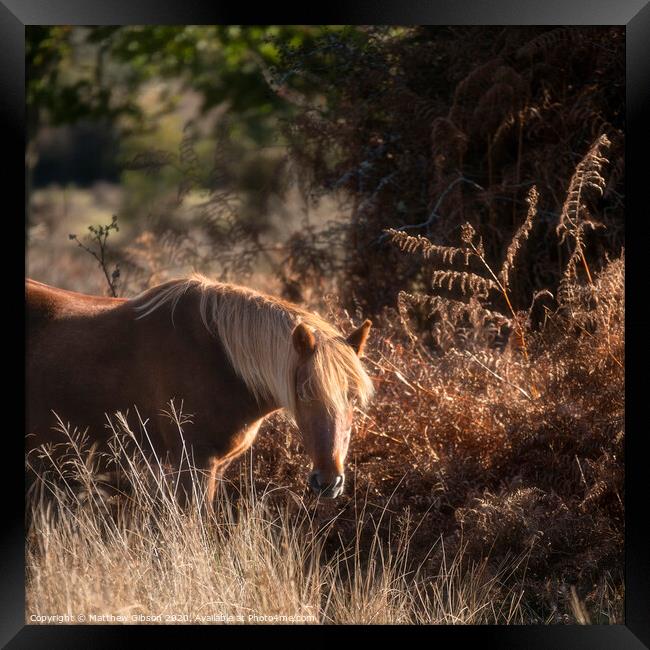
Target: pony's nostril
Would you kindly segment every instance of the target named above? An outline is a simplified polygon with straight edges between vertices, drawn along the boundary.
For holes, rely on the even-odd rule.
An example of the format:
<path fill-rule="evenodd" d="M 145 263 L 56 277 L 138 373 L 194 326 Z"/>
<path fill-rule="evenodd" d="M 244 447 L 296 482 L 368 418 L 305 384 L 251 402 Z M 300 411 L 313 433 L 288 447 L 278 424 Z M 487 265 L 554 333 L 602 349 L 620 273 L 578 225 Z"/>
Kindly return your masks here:
<path fill-rule="evenodd" d="M 316 494 L 327 496 L 336 496 L 341 492 L 344 481 L 344 474 L 337 475 L 331 479 L 323 481 L 322 482 L 320 472 L 314 470 L 309 478 L 309 485 Z"/>

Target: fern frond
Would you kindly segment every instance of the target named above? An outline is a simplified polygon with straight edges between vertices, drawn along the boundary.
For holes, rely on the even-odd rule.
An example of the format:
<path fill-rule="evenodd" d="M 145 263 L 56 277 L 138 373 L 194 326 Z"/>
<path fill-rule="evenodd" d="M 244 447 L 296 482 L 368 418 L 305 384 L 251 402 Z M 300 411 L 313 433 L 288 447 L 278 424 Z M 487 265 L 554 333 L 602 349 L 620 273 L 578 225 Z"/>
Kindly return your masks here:
<path fill-rule="evenodd" d="M 528 43 L 520 48 L 516 53 L 517 58 L 528 58 L 536 56 L 538 54 L 543 54 L 565 47 L 575 46 L 583 40 L 583 31 L 574 27 L 567 26 L 553 29 L 542 34 L 534 38 Z"/>
<path fill-rule="evenodd" d="M 474 253 L 466 248 L 435 245 L 427 238 L 420 235 L 414 236 L 409 235 L 402 231 L 390 228 L 384 231 L 389 237 L 392 243 L 394 243 L 404 252 L 411 254 L 418 254 L 423 258 L 427 260 L 433 257 L 437 257 L 447 264 L 453 264 L 457 257 L 462 257 L 466 266 L 468 265 L 470 256 Z"/>
<path fill-rule="evenodd" d="M 583 234 L 587 227 L 594 228 L 600 225 L 591 220 L 584 199 L 587 192 L 595 192 L 602 195 L 605 189 L 606 183 L 601 173 L 603 165 L 608 161 L 601 152 L 611 144 L 606 134 L 602 134 L 594 143 L 588 152 L 578 165 L 571 179 L 566 199 L 563 205 L 556 232 L 562 244 L 566 239 L 567 235 L 571 235 L 574 241 L 574 249 L 567 265 L 564 275 L 564 280 L 575 279 L 577 272 L 577 264 L 581 261 L 590 284 L 592 284 L 591 274 L 585 258 Z M 565 297 L 566 287 L 560 286 L 559 296 Z"/>
<path fill-rule="evenodd" d="M 527 239 L 532 228 L 534 218 L 537 211 L 538 195 L 537 189 L 534 185 L 529 191 L 527 201 L 529 205 L 526 219 L 516 232 L 507 249 L 503 265 L 499 273 L 499 280 L 506 289 L 509 285 L 509 274 L 514 265 L 517 255 L 522 245 Z"/>
<path fill-rule="evenodd" d="M 576 230 L 581 229 L 582 216 L 586 214 L 586 207 L 583 201 L 585 193 L 590 190 L 602 195 L 606 185 L 605 180 L 601 174 L 602 168 L 608 161 L 601 152 L 611 144 L 606 134 L 602 134 L 593 144 L 586 155 L 578 164 L 570 182 L 567 196 L 563 205 L 558 226 L 556 230 L 562 244 L 569 232 L 575 237 Z"/>
<path fill-rule="evenodd" d="M 481 276 L 475 273 L 449 270 L 435 270 L 432 275 L 431 280 L 433 287 L 441 287 L 445 286 L 450 292 L 455 286 L 460 289 L 463 295 L 469 295 L 473 294 L 479 297 L 487 297 L 490 290 L 500 291 L 498 284 L 492 280 Z"/>

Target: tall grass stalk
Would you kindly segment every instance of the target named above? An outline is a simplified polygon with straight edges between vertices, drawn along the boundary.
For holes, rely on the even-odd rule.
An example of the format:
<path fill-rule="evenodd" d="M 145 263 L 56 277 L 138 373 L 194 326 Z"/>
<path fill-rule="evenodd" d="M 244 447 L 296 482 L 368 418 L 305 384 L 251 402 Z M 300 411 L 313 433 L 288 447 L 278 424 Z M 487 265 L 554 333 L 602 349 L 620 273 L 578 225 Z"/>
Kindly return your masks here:
<path fill-rule="evenodd" d="M 176 482 L 166 469 L 164 461 L 146 451 L 146 424 L 137 417 L 143 435 L 137 436 L 122 413 L 109 420 L 113 430 L 112 449 L 101 464 L 122 472 L 124 489 L 108 497 L 98 455 L 88 462 L 88 438 L 60 422 L 68 440 L 63 449 L 43 449 L 39 461 L 31 458 L 29 465 L 38 478 L 28 502 L 29 525 L 27 551 L 27 622 L 33 613 L 50 612 L 86 617 L 86 622 L 115 622 L 105 617 L 120 617 L 119 622 L 139 622 L 204 623 L 226 620 L 233 622 L 408 623 L 506 623 L 523 621 L 520 589 L 501 590 L 502 576 L 519 569 L 524 558 L 517 558 L 494 574 L 487 571 L 487 562 L 469 563 L 462 551 L 443 560 L 434 570 L 412 559 L 409 552 L 414 526 L 407 515 L 397 533 L 397 543 L 389 544 L 380 536 L 383 514 L 375 520 L 367 541 L 368 499 L 354 504 L 356 534 L 352 543 L 332 539 L 334 518 L 323 520 L 317 515 L 320 504 L 306 500 L 287 488 L 267 486 L 260 494 L 242 471 L 239 484 L 223 485 L 212 513 L 199 506 L 205 493 L 200 474 L 189 463 L 184 469 L 193 473 L 195 500 L 187 507 L 180 506 L 175 494 Z M 433 539 L 432 549 L 443 542 Z"/>

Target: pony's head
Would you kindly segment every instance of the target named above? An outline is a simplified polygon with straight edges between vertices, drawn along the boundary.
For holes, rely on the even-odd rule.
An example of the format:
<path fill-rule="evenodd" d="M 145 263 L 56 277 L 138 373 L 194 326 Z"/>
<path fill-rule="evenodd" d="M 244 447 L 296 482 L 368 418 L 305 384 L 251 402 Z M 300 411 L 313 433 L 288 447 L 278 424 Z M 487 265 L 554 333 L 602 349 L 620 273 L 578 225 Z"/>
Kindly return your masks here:
<path fill-rule="evenodd" d="M 292 332 L 292 343 L 297 356 L 295 368 L 295 397 L 294 416 L 301 433 L 305 449 L 312 461 L 312 470 L 308 482 L 313 492 L 323 497 L 335 498 L 342 493 L 345 479 L 344 469 L 350 438 L 354 406 L 356 401 L 365 402 L 372 392 L 372 385 L 359 360 L 367 339 L 371 323 L 368 319 L 345 338 L 320 337 L 318 332 L 314 333 L 305 323 L 299 323 Z"/>

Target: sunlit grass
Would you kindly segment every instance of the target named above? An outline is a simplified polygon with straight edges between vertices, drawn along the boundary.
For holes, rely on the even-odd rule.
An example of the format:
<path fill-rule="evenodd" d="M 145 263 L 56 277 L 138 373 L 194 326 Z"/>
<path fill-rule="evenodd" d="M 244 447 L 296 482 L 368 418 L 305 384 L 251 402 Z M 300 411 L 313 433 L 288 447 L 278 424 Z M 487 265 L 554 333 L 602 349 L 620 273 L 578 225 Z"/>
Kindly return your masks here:
<path fill-rule="evenodd" d="M 112 461 L 118 464 L 130 488 L 122 493 L 108 497 L 97 471 L 99 456 L 89 463 L 85 436 L 60 423 L 68 438 L 64 451 L 50 447 L 29 463 L 39 476 L 29 500 L 30 522 L 27 549 L 27 622 L 33 613 L 46 612 L 85 616 L 91 622 L 131 622 L 148 622 L 150 616 L 169 623 L 260 622 L 395 623 L 504 623 L 522 622 L 521 590 L 500 588 L 502 576 L 520 569 L 526 558 L 515 558 L 496 573 L 488 572 L 485 563 L 467 563 L 462 552 L 442 560 L 435 573 L 424 571 L 422 562 L 412 561 L 408 551 L 414 524 L 405 520 L 394 545 L 389 545 L 379 536 L 379 521 L 368 545 L 361 546 L 362 528 L 369 518 L 365 503 L 358 504 L 355 513 L 358 535 L 348 544 L 341 542 L 336 549 L 326 544 L 337 517 L 324 522 L 314 517 L 319 503 L 307 502 L 287 488 L 269 487 L 258 493 L 253 483 L 239 482 L 235 498 L 222 489 L 213 513 L 203 508 L 203 483 L 198 472 L 194 472 L 195 501 L 183 509 L 175 497 L 176 483 L 163 464 L 137 444 L 124 416 L 113 419 L 114 431 Z M 431 540 L 432 549 L 443 542 Z"/>

